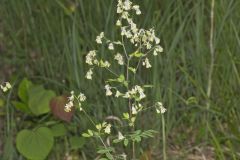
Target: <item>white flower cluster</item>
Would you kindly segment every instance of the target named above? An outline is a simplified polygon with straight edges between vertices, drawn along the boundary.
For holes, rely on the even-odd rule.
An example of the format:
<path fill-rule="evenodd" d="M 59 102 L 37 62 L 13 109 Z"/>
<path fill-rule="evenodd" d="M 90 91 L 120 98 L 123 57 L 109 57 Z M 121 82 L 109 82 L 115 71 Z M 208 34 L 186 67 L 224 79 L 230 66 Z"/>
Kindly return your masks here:
<path fill-rule="evenodd" d="M 127 91 L 123 97 L 126 98 L 134 98 L 138 100 L 141 100 L 146 97 L 145 92 L 144 94 L 144 89 L 141 87 L 137 85 L 135 86 L 129 91 Z"/>
<path fill-rule="evenodd" d="M 85 77 L 90 80 L 92 79 L 93 71 L 92 72 L 93 68 L 90 68 L 87 72 Z"/>
<path fill-rule="evenodd" d="M 106 122 L 101 123 L 103 124 L 97 124 L 96 127 L 99 132 L 101 132 L 102 128 L 106 134 L 110 134 L 111 133 L 111 129 L 112 125 Z"/>
<path fill-rule="evenodd" d="M 92 51 L 91 51 L 87 54 L 86 58 L 86 62 L 88 65 L 92 65 L 96 63 L 97 62 L 96 59 L 96 51 L 94 50 Z"/>
<path fill-rule="evenodd" d="M 132 113 L 133 115 L 137 115 L 141 110 L 142 112 L 143 106 L 139 103 L 138 105 L 134 104 L 133 103 L 131 110 L 132 108 Z"/>
<path fill-rule="evenodd" d="M 127 37 L 125 38 L 130 39 L 130 42 L 137 46 L 140 44 L 143 46 L 144 46 L 149 50 L 153 48 L 153 46 L 157 46 L 154 49 L 154 55 L 156 55 L 164 50 L 162 48 L 159 44 L 160 44 L 160 40 L 155 34 L 155 30 L 153 29 L 148 30 L 142 29 L 137 28 L 137 25 L 133 22 L 133 18 L 131 18 L 130 13 L 131 10 L 135 11 L 136 14 L 139 15 L 141 14 L 140 7 L 137 5 L 133 5 L 133 3 L 129 0 L 124 0 L 126 1 L 120 0 L 118 0 L 117 11 L 118 14 L 120 14 L 120 18 L 117 20 L 116 25 L 120 27 L 121 27 L 121 35 Z M 127 23 L 126 26 L 123 26 L 123 21 L 124 19 Z"/>
<path fill-rule="evenodd" d="M 65 106 L 65 110 L 66 112 L 70 112 L 74 104 L 74 100 L 75 94 L 74 96 L 74 91 L 71 91 L 71 95 L 72 96 L 68 97 L 68 102 Z"/>
<path fill-rule="evenodd" d="M 150 63 L 148 58 L 144 58 L 146 59 L 143 61 L 143 66 L 145 66 L 147 68 L 151 68 L 152 67 Z"/>
<path fill-rule="evenodd" d="M 96 41 L 98 44 L 102 44 L 102 40 L 104 37 L 104 32 L 101 32 L 99 36 L 96 37 Z"/>
<path fill-rule="evenodd" d="M 113 43 L 109 43 L 108 49 L 110 50 L 114 50 L 114 47 Z"/>
<path fill-rule="evenodd" d="M 68 102 L 65 106 L 65 109 L 63 109 L 67 112 L 70 112 L 71 111 L 73 106 L 74 106 L 74 103 L 75 97 L 77 98 L 79 106 L 80 112 L 82 110 L 81 103 L 82 101 L 83 103 L 86 99 L 86 96 L 82 93 L 80 93 L 77 97 L 75 96 L 74 91 L 71 91 L 71 95 L 72 96 L 68 97 Z"/>
<path fill-rule="evenodd" d="M 124 61 L 123 56 L 119 53 L 117 53 L 114 58 L 116 61 L 117 59 L 118 64 L 120 65 L 124 65 Z"/>
<path fill-rule="evenodd" d="M 156 107 L 156 111 L 159 115 L 161 113 L 162 114 L 166 112 L 168 110 L 163 106 L 162 102 L 157 102 L 155 106 Z"/>
<path fill-rule="evenodd" d="M 0 85 L 0 87 L 3 92 L 7 92 L 8 90 L 12 88 L 11 84 L 8 82 L 3 83 L 5 84 Z"/>

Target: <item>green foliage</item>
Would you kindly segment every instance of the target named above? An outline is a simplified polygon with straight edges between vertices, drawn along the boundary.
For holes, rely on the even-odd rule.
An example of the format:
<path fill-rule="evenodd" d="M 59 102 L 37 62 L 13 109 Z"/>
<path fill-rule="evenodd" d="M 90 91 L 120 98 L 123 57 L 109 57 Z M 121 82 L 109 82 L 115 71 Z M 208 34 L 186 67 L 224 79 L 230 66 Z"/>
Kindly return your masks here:
<path fill-rule="evenodd" d="M 17 134 L 16 145 L 19 152 L 27 158 L 29 159 L 38 160 L 44 160 L 52 149 L 54 140 L 53 137 L 51 130 L 45 127 L 41 127 L 34 130 L 27 130 L 25 129 L 21 131 Z"/>
<path fill-rule="evenodd" d="M 137 51 L 135 52 L 131 54 L 130 53 L 130 57 L 134 57 L 139 58 L 144 56 L 146 54 L 144 54 L 140 52 Z"/>
<path fill-rule="evenodd" d="M 33 85 L 32 82 L 25 78 L 24 78 L 19 85 L 18 90 L 18 95 L 22 102 L 27 103 L 29 99 L 29 94 L 28 92 L 31 86 Z"/>
<path fill-rule="evenodd" d="M 12 103 L 15 107 L 17 109 L 25 113 L 30 114 L 31 114 L 31 111 L 26 103 L 17 101 L 12 101 Z"/>
<path fill-rule="evenodd" d="M 77 150 L 75 149 L 81 149 L 84 145 L 86 142 L 84 137 L 72 136 L 74 137 L 70 137 L 69 143 L 70 141 L 71 149 Z"/>
<path fill-rule="evenodd" d="M 192 0 L 187 1 L 181 0 L 141 0 L 141 4 L 147 19 L 137 19 L 142 26 L 156 25 L 155 29 L 161 33 L 166 55 L 154 59 L 154 69 L 147 76 L 144 70 L 140 70 L 142 75 L 136 78 L 142 81 L 155 82 L 151 97 L 161 99 L 167 103 L 168 109 L 166 127 L 167 135 L 171 135 L 168 142 L 183 146 L 187 143 L 182 137 L 190 134 L 185 132 L 189 126 L 198 131 L 199 125 L 206 129 L 206 122 L 212 123 L 212 130 L 216 136 L 216 141 L 220 141 L 220 148 L 225 148 L 224 141 L 227 139 L 236 144 L 234 148 L 239 148 L 239 132 L 234 132 L 225 128 L 231 124 L 231 130 L 237 130 L 240 115 L 239 100 L 239 67 L 240 61 L 239 46 L 239 14 L 240 2 L 235 0 L 222 0 L 216 1 L 215 42 L 214 46 L 217 53 L 216 66 L 213 77 L 213 96 L 211 100 L 212 108 L 206 112 L 204 104 L 204 99 L 209 61 L 208 41 L 209 35 L 209 12 L 210 1 Z M 89 96 L 98 91 L 98 95 L 91 96 L 90 102 L 98 102 L 92 113 L 97 119 L 105 114 L 122 113 L 125 104 L 111 99 L 105 102 L 99 86 L 105 74 L 98 74 L 99 78 L 86 86 L 83 72 L 80 68 L 84 69 L 83 60 L 88 48 L 94 46 L 95 34 L 104 28 L 107 35 L 113 35 L 115 30 L 110 29 L 115 23 L 113 8 L 115 2 L 90 0 L 82 1 L 76 1 L 76 10 L 72 13 L 65 0 L 52 1 L 8 0 L 1 0 L 0 5 L 0 17 L 5 20 L 1 25 L 0 47 L 2 52 L 0 68 L 5 69 L 4 65 L 11 65 L 17 69 L 17 74 L 31 76 L 50 84 L 59 91 L 66 87 L 77 89 L 81 88 L 87 91 Z M 16 131 L 16 119 L 14 109 L 8 106 L 12 110 L 4 112 L 10 119 L 5 124 L 4 130 Z M 161 121 L 153 121 L 151 116 L 142 117 L 141 125 L 146 126 L 150 124 L 157 130 L 161 130 Z M 199 106 L 188 107 L 185 100 L 191 96 L 196 97 Z M 206 138 L 205 130 L 196 143 L 210 144 L 213 137 Z M 17 153 L 13 150 L 4 154 L 18 159 Z M 209 111 L 211 119 L 207 119 L 202 115 Z M 79 123 L 83 121 L 81 115 L 76 115 Z M 105 57 L 105 50 L 103 50 L 100 55 Z M 159 141 L 155 141 L 154 145 L 158 146 Z M 184 131 L 178 131 L 184 127 Z M 15 134 L 9 134 L 10 138 Z M 234 152 L 238 159 L 238 153 Z M 92 156 L 91 152 L 87 156 Z"/>
<path fill-rule="evenodd" d="M 63 126 L 65 125 L 61 123 L 59 124 L 54 125 L 50 128 L 54 137 L 58 137 L 65 136 L 67 134 L 67 130 L 65 126 Z"/>
<path fill-rule="evenodd" d="M 56 96 L 54 92 L 53 91 L 44 89 L 43 86 L 33 86 L 29 88 L 28 92 L 29 98 L 28 105 L 32 113 L 38 116 L 39 115 L 47 113 L 50 111 L 50 107 L 49 107 L 51 99 Z"/>
<path fill-rule="evenodd" d="M 19 110 L 25 113 L 29 114 L 33 114 L 37 116 L 47 113 L 50 111 L 50 102 L 52 98 L 56 96 L 54 92 L 53 91 L 44 89 L 43 86 L 39 85 L 35 85 L 30 81 L 25 78 L 24 78 L 19 85 L 18 90 L 18 95 L 21 101 L 12 101 L 13 105 Z"/>
<path fill-rule="evenodd" d="M 0 108 L 4 106 L 4 100 L 0 98 Z"/>
<path fill-rule="evenodd" d="M 94 132 L 92 130 L 88 129 L 88 133 L 83 133 L 82 136 L 88 138 L 94 136 Z"/>
<path fill-rule="evenodd" d="M 112 154 L 112 153 L 115 152 L 114 148 L 113 147 L 100 147 L 97 152 L 98 153 L 104 155 L 109 159 L 106 160 L 113 160 L 114 158 Z M 107 158 L 102 158 L 105 159 Z"/>

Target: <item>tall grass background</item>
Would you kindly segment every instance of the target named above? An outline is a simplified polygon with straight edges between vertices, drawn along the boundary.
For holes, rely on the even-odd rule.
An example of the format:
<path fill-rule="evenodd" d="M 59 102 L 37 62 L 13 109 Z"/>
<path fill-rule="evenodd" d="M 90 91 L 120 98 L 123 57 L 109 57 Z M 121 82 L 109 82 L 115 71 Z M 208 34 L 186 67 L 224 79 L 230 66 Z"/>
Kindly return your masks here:
<path fill-rule="evenodd" d="M 240 159 L 240 128 L 239 124 L 240 118 L 240 33 L 240 0 L 217 0 L 215 4 L 214 31 L 213 44 L 215 55 L 214 68 L 212 78 L 212 93 L 209 99 L 207 95 L 209 69 L 211 61 L 210 50 L 209 46 L 211 1 L 201 0 L 142 0 L 136 2 L 140 4 L 144 18 L 138 18 L 137 21 L 140 26 L 148 28 L 154 26 L 164 48 L 164 54 L 153 59 L 153 67 L 150 72 L 141 71 L 141 76 L 137 77 L 139 81 L 153 84 L 154 88 L 147 91 L 151 101 L 162 100 L 168 110 L 164 116 L 166 136 L 165 135 L 167 153 L 177 148 L 181 148 L 181 156 L 187 155 L 192 148 L 201 148 L 212 147 L 216 159 Z M 84 63 L 84 57 L 88 50 L 96 47 L 95 39 L 99 32 L 103 31 L 114 40 L 117 31 L 114 26 L 116 21 L 116 0 L 77 0 L 73 1 L 61 0 L 40 0 L 36 1 L 26 0 L 0 0 L 0 41 L 1 49 L 0 58 L 1 66 L 10 66 L 15 76 L 19 79 L 26 76 L 35 81 L 43 83 L 50 88 L 54 89 L 60 93 L 69 91 L 73 89 L 85 92 L 88 97 L 89 107 L 95 107 L 91 114 L 97 119 L 102 119 L 108 115 L 117 115 L 126 109 L 123 102 L 104 98 L 102 85 L 104 73 L 99 72 L 91 83 L 84 78 L 86 70 Z M 18 156 L 13 141 L 19 120 L 14 117 L 16 113 L 13 107 L 9 104 L 4 115 L 4 138 L 0 140 L 4 142 L 4 150 L 2 154 L 5 159 L 17 159 Z M 145 128 L 152 128 L 162 131 L 162 119 L 157 120 L 148 115 L 142 115 L 141 120 L 141 126 Z M 158 149 L 162 154 L 162 136 L 160 133 L 152 148 Z M 81 125 L 84 120 L 76 114 L 74 122 Z M 104 48 L 101 48 L 101 56 L 106 56 Z M 205 106 L 208 101 L 211 107 Z"/>

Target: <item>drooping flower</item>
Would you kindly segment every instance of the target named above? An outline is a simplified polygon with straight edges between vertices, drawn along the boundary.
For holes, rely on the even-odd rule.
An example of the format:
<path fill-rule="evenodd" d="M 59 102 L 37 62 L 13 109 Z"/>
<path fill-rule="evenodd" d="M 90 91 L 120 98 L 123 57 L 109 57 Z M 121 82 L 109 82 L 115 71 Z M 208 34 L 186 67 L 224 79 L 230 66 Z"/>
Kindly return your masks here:
<path fill-rule="evenodd" d="M 99 36 L 96 37 L 96 41 L 98 44 L 102 44 L 102 40 L 104 36 L 104 32 L 101 32 Z"/>
<path fill-rule="evenodd" d="M 68 97 L 68 102 L 65 106 L 64 110 L 66 111 L 64 112 L 70 112 L 74 104 L 73 105 L 75 97 L 74 92 L 75 91 L 71 91 L 71 95 L 72 96 Z"/>
<path fill-rule="evenodd" d="M 111 124 L 107 124 L 107 125 L 104 130 L 105 133 L 110 134 L 111 132 Z"/>
<path fill-rule="evenodd" d="M 114 50 L 114 47 L 113 43 L 109 43 L 108 49 L 110 50 Z"/>
<path fill-rule="evenodd" d="M 151 68 L 152 67 L 150 63 L 148 58 L 144 58 L 146 59 L 143 61 L 143 66 L 145 66 L 147 68 Z"/>
<path fill-rule="evenodd" d="M 123 140 L 125 138 L 121 132 L 119 130 L 118 135 L 118 140 Z"/>
<path fill-rule="evenodd" d="M 135 115 L 137 114 L 137 110 L 134 104 L 131 109 L 132 109 L 132 114 Z"/>
<path fill-rule="evenodd" d="M 156 105 L 156 111 L 159 115 L 160 113 L 163 114 L 168 110 L 163 106 L 162 102 L 157 102 Z"/>
<path fill-rule="evenodd" d="M 85 77 L 90 80 L 92 79 L 93 70 L 92 72 L 92 70 L 94 69 L 90 68 L 86 74 L 86 76 Z"/>
<path fill-rule="evenodd" d="M 106 86 L 105 84 L 106 96 L 111 96 L 112 95 L 111 86 L 107 84 Z"/>
<path fill-rule="evenodd" d="M 96 55 L 96 51 L 94 50 L 90 51 L 86 56 L 86 62 L 88 65 L 92 65 L 95 63 L 93 63 L 95 59 Z"/>
<path fill-rule="evenodd" d="M 163 52 L 163 48 L 159 45 L 155 47 L 154 50 L 153 55 L 155 56 L 159 55 L 157 54 Z"/>
<path fill-rule="evenodd" d="M 134 5 L 132 8 L 135 10 L 137 15 L 140 15 L 141 13 L 139 5 Z"/>
<path fill-rule="evenodd" d="M 117 97 L 121 96 L 121 94 L 117 89 L 115 96 L 115 97 L 119 98 Z"/>
<path fill-rule="evenodd" d="M 12 88 L 11 84 L 8 82 L 3 83 L 5 84 L 0 85 L 1 90 L 4 92 L 6 92 Z"/>
<path fill-rule="evenodd" d="M 78 98 L 80 102 L 84 102 L 86 100 L 86 96 L 82 93 L 80 93 L 78 97 Z"/>
<path fill-rule="evenodd" d="M 132 3 L 130 0 L 125 0 L 125 2 L 123 4 L 123 8 L 128 11 L 129 10 L 131 9 Z"/>
<path fill-rule="evenodd" d="M 119 53 L 117 53 L 114 58 L 116 60 L 117 60 L 119 65 L 124 65 L 124 63 L 123 56 Z"/>
<path fill-rule="evenodd" d="M 121 26 L 122 24 L 120 20 L 117 20 L 116 25 L 117 26 Z"/>

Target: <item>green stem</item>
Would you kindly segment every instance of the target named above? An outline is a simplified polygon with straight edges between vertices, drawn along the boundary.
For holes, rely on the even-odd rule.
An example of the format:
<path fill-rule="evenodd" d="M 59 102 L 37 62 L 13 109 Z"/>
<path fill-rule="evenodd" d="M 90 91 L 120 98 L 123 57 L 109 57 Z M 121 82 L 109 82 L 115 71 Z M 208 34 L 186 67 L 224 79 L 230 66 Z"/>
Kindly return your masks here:
<path fill-rule="evenodd" d="M 161 114 L 162 120 L 162 132 L 163 146 L 163 160 L 167 160 L 166 147 L 166 138 L 165 125 L 165 121 L 164 116 L 165 115 Z"/>

